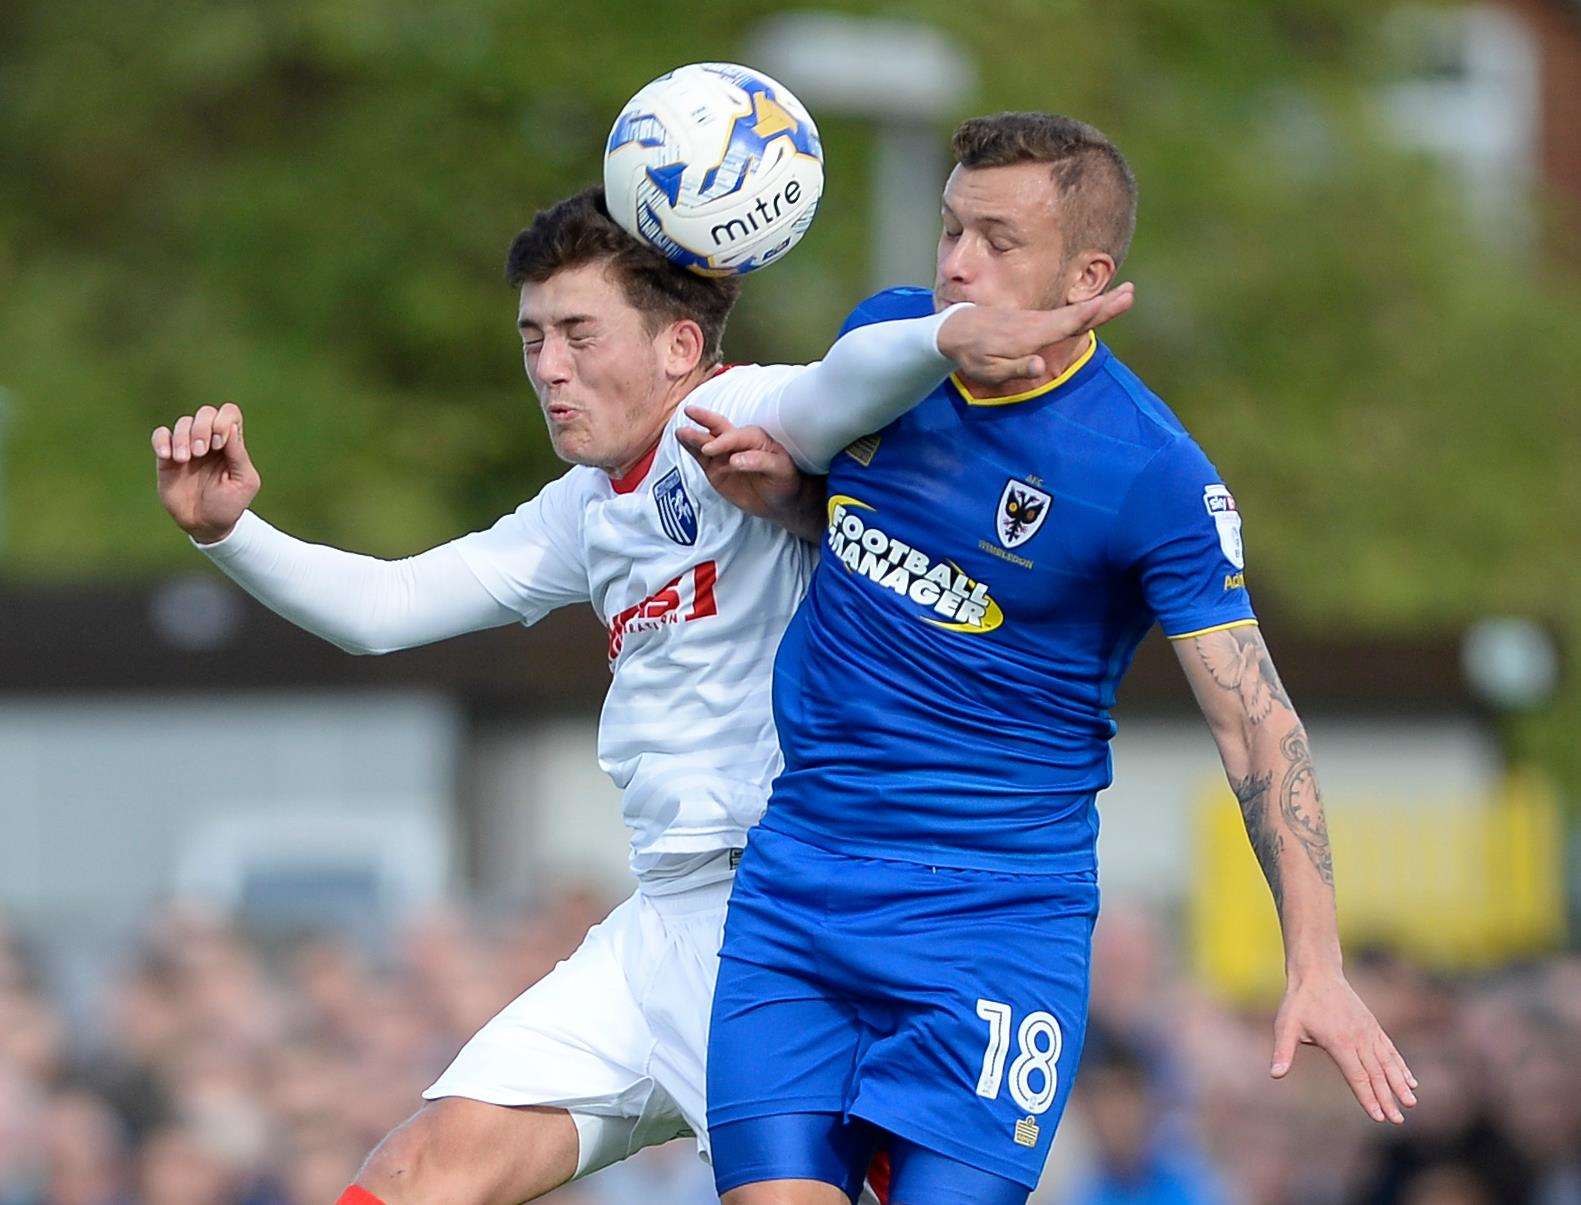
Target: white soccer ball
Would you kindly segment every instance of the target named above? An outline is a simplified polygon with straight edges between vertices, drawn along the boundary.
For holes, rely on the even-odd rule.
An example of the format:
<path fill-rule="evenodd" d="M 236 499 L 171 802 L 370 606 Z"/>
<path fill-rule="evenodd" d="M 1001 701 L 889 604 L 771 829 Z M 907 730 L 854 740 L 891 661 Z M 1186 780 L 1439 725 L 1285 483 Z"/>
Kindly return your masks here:
<path fill-rule="evenodd" d="M 780 258 L 799 240 L 812 222 L 823 187 L 822 149 L 816 127 L 804 106 L 782 85 L 760 72 L 731 63 L 702 63 L 679 67 L 647 85 L 628 102 L 614 123 L 604 154 L 606 204 L 617 223 L 674 261 L 705 275 L 735 275 L 752 271 Z"/>

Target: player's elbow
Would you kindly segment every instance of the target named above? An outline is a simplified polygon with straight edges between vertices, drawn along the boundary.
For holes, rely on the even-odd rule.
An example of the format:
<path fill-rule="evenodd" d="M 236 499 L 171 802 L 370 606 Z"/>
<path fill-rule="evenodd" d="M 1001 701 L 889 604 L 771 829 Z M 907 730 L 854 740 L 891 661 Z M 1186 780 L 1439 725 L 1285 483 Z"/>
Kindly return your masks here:
<path fill-rule="evenodd" d="M 1211 715 L 1207 717 L 1210 732 L 1227 772 L 1233 777 L 1243 774 L 1248 770 L 1255 757 L 1257 734 L 1256 727 L 1244 713 L 1237 712 L 1233 714 Z"/>
<path fill-rule="evenodd" d="M 325 638 L 343 651 L 356 656 L 379 656 L 398 650 L 401 646 L 389 640 L 380 638 L 380 634 L 359 632 L 353 633 L 342 632 L 333 634 L 326 634 Z"/>

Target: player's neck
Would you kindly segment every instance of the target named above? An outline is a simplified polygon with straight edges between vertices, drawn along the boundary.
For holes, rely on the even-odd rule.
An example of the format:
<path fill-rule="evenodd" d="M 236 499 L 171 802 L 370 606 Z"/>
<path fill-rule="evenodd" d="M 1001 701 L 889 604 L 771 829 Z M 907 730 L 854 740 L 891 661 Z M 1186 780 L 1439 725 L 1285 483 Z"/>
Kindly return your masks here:
<path fill-rule="evenodd" d="M 1046 373 L 1034 378 L 1023 378 L 995 384 L 977 381 L 963 375 L 959 377 L 974 399 L 983 400 L 1011 397 L 1021 394 L 1035 392 L 1066 374 L 1075 363 L 1085 355 L 1093 345 L 1091 332 L 1085 332 L 1080 335 L 1048 345 L 1037 352 L 1045 362 Z"/>
<path fill-rule="evenodd" d="M 656 409 L 640 444 L 641 449 L 617 466 L 602 466 L 607 475 L 617 482 L 625 481 L 638 473 L 639 466 L 645 467 L 651 461 L 661 435 L 679 405 L 697 386 L 720 370 L 718 365 L 701 366 L 669 387 Z"/>

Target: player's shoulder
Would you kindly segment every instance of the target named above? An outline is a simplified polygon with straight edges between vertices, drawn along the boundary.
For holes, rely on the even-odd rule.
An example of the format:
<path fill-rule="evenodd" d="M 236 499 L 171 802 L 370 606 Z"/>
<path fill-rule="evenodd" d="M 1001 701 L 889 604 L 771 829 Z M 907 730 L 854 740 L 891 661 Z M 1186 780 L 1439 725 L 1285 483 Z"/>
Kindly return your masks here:
<path fill-rule="evenodd" d="M 1190 433 L 1169 406 L 1101 341 L 1097 350 L 1098 362 L 1089 380 L 1089 387 L 1079 390 L 1059 409 L 1060 418 L 1093 432 L 1122 457 L 1144 464 L 1160 451 L 1191 439 Z"/>
<path fill-rule="evenodd" d="M 600 470 L 590 466 L 576 465 L 545 484 L 536 494 L 519 504 L 511 514 L 502 517 L 501 522 L 514 518 L 519 520 L 579 522 L 588 502 L 597 496 L 602 485 L 607 487 L 608 477 Z"/>
<path fill-rule="evenodd" d="M 927 316 L 935 312 L 934 297 L 929 289 L 911 286 L 902 286 L 882 290 L 862 300 L 850 312 L 841 327 L 841 335 L 858 327 L 880 322 Z"/>
<path fill-rule="evenodd" d="M 755 403 L 770 394 L 790 378 L 805 370 L 805 365 L 772 364 L 726 364 L 692 390 L 677 409 L 669 424 L 671 431 L 692 421 L 684 415 L 686 407 L 696 405 L 717 412 L 734 421 L 751 418 Z"/>
<path fill-rule="evenodd" d="M 590 489 L 601 475 L 597 469 L 576 466 L 549 482 L 530 498 L 495 520 L 493 524 L 459 537 L 454 543 L 476 572 L 484 564 L 499 565 L 522 555 L 549 548 L 560 550 L 570 563 L 578 560 L 583 518 L 592 497 Z"/>
<path fill-rule="evenodd" d="M 1093 476 L 1107 481 L 1122 494 L 1127 509 L 1140 508 L 1142 513 L 1158 514 L 1193 498 L 1203 498 L 1206 487 L 1223 488 L 1220 473 L 1180 419 L 1132 370 L 1111 354 L 1106 354 L 1090 389 L 1082 391 L 1065 416 L 1097 434 L 1090 463 Z"/>
<path fill-rule="evenodd" d="M 578 501 L 599 491 L 599 487 L 607 485 L 609 478 L 603 470 L 589 465 L 572 465 L 558 477 L 551 480 L 542 487 L 537 497 L 547 497 L 554 501 Z"/>

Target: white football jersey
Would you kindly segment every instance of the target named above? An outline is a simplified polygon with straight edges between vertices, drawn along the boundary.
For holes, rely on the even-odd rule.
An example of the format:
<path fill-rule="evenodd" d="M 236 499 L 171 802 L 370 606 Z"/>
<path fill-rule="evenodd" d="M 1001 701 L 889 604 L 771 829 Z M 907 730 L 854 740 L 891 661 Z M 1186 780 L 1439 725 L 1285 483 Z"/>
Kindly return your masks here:
<path fill-rule="evenodd" d="M 592 467 L 575 467 L 494 526 L 454 542 L 468 565 L 493 596 L 530 625 L 558 606 L 589 600 L 606 628 L 612 680 L 599 723 L 599 763 L 623 791 L 623 816 L 631 831 L 631 866 L 640 879 L 658 885 L 707 853 L 738 846 L 761 815 L 781 761 L 771 708 L 771 675 L 776 647 L 810 580 L 817 549 L 771 523 L 746 515 L 719 496 L 674 433 L 689 421 L 679 409 L 666 426 L 647 466 L 621 482 Z M 682 403 L 703 405 L 744 426 L 759 420 L 753 406 L 802 367 L 749 365 L 729 368 L 699 385 Z"/>

